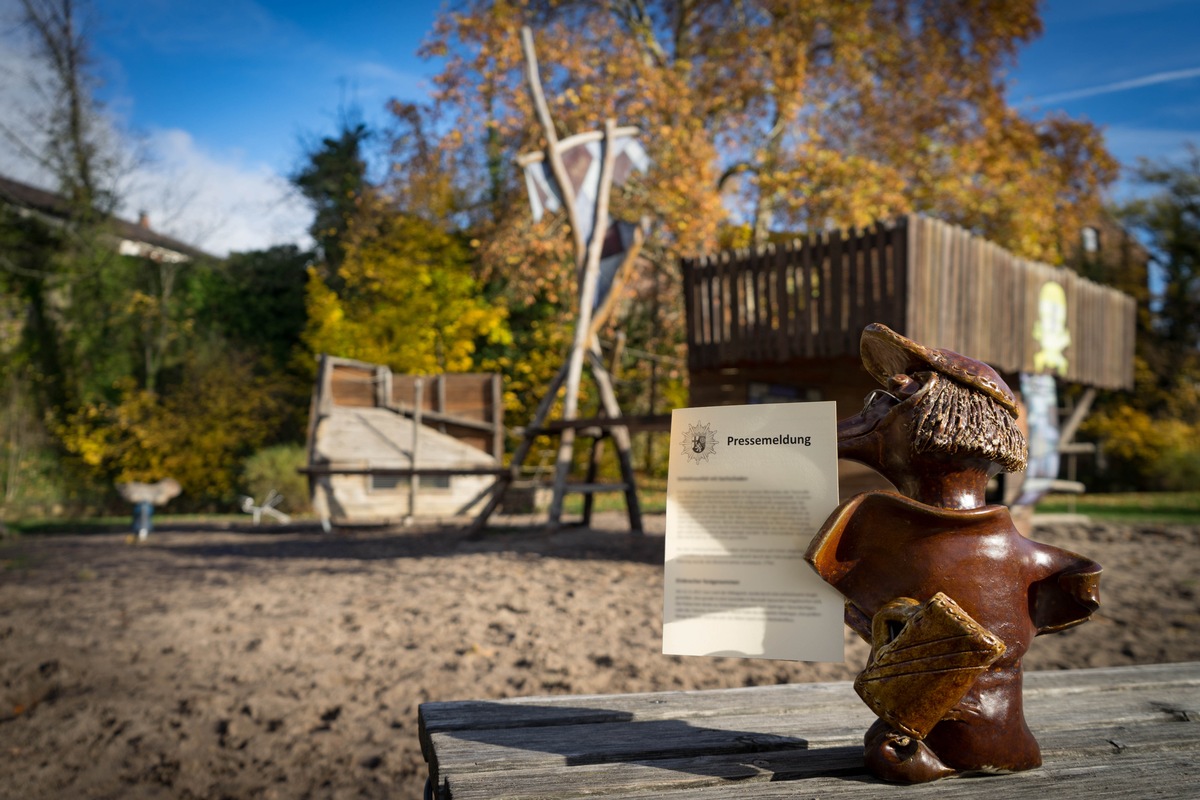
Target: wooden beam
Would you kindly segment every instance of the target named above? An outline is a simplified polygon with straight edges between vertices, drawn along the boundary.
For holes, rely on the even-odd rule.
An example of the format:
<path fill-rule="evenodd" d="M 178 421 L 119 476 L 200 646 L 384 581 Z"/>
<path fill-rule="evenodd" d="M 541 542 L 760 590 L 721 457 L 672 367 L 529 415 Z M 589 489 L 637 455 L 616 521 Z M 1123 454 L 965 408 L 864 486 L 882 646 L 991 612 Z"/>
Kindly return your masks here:
<path fill-rule="evenodd" d="M 1074 436 L 1090 410 L 1096 395 L 1096 388 L 1089 387 L 1072 410 L 1070 417 L 1062 427 L 1060 432 L 1059 445 L 1060 449 L 1065 445 L 1073 443 Z"/>
<path fill-rule="evenodd" d="M 644 243 L 645 237 L 642 227 L 637 226 L 634 233 L 634 240 L 624 254 L 622 262 L 616 271 L 608 293 L 600 307 L 596 310 L 590 325 L 590 335 L 598 335 L 601 328 L 615 310 L 618 297 L 633 273 L 633 266 L 639 256 Z"/>
<path fill-rule="evenodd" d="M 526 75 L 535 109 L 547 143 L 546 157 L 548 157 L 552 173 L 559 187 L 564 207 L 570 221 L 575 244 L 578 269 L 587 244 L 575 220 L 576 203 L 573 187 L 561 156 L 557 135 L 541 82 L 531 28 L 523 26 L 521 30 L 521 41 L 526 63 Z"/>
<path fill-rule="evenodd" d="M 299 473 L 311 476 L 334 475 L 371 475 L 404 476 L 422 475 L 441 476 L 470 475 L 506 475 L 511 471 L 507 468 L 497 467 L 437 467 L 406 468 L 400 467 L 376 467 L 324 465 L 315 465 L 298 468 Z"/>
<path fill-rule="evenodd" d="M 615 158 L 612 143 L 612 134 L 616 126 L 612 118 L 605 121 L 605 135 L 598 193 L 591 239 L 588 244 L 583 266 L 583 279 L 575 335 L 569 357 L 563 412 L 563 419 L 574 419 L 577 413 L 579 384 L 586 350 L 589 346 L 591 317 L 598 284 L 600 255 L 608 222 L 608 208 Z M 550 509 L 550 524 L 557 524 L 561 516 L 564 484 L 572 461 L 574 434 L 573 429 L 566 429 L 562 434 L 556 468 L 555 490 Z"/>
<path fill-rule="evenodd" d="M 604 135 L 602 131 L 586 131 L 568 137 L 559 141 L 557 145 L 560 153 L 579 145 L 602 140 Z M 516 159 L 516 163 L 523 168 L 530 164 L 542 162 L 546 159 L 546 153 L 539 150 L 519 155 Z M 620 126 L 614 132 L 617 137 L 630 137 L 638 135 L 641 131 L 637 126 Z"/>
<path fill-rule="evenodd" d="M 631 431 L 670 431 L 671 414 L 650 414 L 646 415 L 622 416 L 617 418 L 603 417 L 591 417 L 572 420 L 556 420 L 548 422 L 536 429 L 526 428 L 525 432 L 530 433 L 535 436 L 544 433 L 555 433 L 570 428 L 581 429 L 593 427 L 607 427 L 619 425 Z"/>

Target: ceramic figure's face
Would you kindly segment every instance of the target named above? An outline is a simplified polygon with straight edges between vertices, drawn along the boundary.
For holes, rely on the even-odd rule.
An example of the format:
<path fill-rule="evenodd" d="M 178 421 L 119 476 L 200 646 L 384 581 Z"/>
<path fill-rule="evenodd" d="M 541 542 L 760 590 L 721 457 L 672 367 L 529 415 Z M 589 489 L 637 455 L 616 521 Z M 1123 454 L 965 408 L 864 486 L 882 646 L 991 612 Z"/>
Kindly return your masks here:
<path fill-rule="evenodd" d="M 839 456 L 865 464 L 887 475 L 891 469 L 908 467 L 909 459 L 913 411 L 933 379 L 932 372 L 919 372 L 912 374 L 897 374 L 890 378 L 885 389 L 877 389 L 868 394 L 859 414 L 839 422 L 838 429 Z"/>

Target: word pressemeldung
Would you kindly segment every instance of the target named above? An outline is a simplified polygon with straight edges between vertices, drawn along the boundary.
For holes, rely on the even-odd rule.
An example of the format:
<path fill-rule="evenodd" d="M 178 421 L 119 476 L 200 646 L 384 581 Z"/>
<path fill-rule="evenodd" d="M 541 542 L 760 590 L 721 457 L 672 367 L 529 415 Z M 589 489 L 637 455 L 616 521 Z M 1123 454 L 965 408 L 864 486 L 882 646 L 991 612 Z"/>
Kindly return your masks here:
<path fill-rule="evenodd" d="M 784 434 L 771 437 L 727 437 L 727 446 L 754 446 L 800 444 L 806 446 L 811 446 L 811 436 L 801 436 Z"/>

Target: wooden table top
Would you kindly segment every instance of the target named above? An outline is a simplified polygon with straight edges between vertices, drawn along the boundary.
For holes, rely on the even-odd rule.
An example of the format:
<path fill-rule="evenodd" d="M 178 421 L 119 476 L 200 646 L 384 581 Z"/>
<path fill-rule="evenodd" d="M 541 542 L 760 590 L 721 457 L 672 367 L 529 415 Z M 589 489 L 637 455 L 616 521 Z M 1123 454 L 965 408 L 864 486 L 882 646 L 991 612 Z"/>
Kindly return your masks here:
<path fill-rule="evenodd" d="M 977 798 L 1001 793 L 1007 797 L 1200 798 L 1200 662 L 1030 673 L 1025 676 L 1025 718 L 1043 748 L 1042 768 L 1012 775 L 958 778 L 914 787 L 892 787 L 867 774 L 862 763 L 862 735 L 874 718 L 847 682 L 782 685 L 709 691 L 523 698 L 492 701 L 430 702 L 420 706 L 420 738 L 430 773 L 430 796 L 441 799 L 504 798 L 839 798 L 878 797 L 884 791 L 902 793 L 904 798 Z"/>

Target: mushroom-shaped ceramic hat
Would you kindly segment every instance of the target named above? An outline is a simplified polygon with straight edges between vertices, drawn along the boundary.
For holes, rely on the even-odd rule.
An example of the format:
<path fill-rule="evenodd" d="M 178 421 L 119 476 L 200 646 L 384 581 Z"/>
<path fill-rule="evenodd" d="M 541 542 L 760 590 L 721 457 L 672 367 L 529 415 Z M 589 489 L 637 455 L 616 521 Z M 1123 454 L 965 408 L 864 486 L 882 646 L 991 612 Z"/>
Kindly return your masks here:
<path fill-rule="evenodd" d="M 949 350 L 930 348 L 908 339 L 880 323 L 871 323 L 864 329 L 860 344 L 862 361 L 868 372 L 885 386 L 891 376 L 932 370 L 948 377 L 967 387 L 984 393 L 1001 405 L 1015 419 L 1019 414 L 1015 396 L 1005 382 L 991 366 Z"/>

